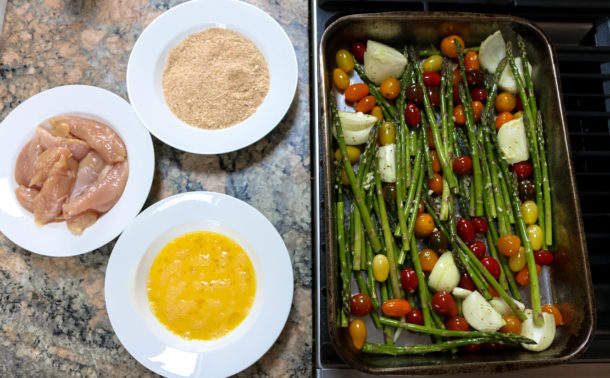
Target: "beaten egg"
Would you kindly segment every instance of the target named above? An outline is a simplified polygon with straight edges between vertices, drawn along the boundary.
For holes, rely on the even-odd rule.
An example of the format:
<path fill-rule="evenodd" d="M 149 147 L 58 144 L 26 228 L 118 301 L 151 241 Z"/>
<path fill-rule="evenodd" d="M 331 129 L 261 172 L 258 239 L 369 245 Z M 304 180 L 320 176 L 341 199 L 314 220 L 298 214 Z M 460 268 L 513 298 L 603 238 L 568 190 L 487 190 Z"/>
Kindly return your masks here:
<path fill-rule="evenodd" d="M 159 253 L 153 262 L 147 280 L 147 292 L 151 311 L 163 325 L 173 333 L 186 339 L 213 340 L 225 336 L 238 326 L 246 317 L 250 311 L 256 294 L 256 275 L 252 264 L 247 254 L 239 244 L 227 236 L 212 231 L 195 231 L 179 236 L 168 243 Z"/>

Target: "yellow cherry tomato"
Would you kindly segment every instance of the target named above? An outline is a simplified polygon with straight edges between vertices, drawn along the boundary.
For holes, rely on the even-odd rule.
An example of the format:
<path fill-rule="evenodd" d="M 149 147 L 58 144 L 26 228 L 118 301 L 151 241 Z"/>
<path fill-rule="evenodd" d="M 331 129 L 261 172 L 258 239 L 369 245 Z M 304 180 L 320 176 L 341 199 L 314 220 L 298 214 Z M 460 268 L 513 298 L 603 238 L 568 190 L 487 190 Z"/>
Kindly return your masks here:
<path fill-rule="evenodd" d="M 529 225 L 536 223 L 536 222 L 538 218 L 538 208 L 536 203 L 530 200 L 524 202 L 521 206 L 521 210 L 524 222 Z"/>
<path fill-rule="evenodd" d="M 396 130 L 395 125 L 391 122 L 384 122 L 381 126 L 379 133 L 379 143 L 383 146 L 395 143 L 396 139 Z"/>
<path fill-rule="evenodd" d="M 379 122 L 383 121 L 383 114 L 382 110 L 379 106 L 375 106 L 371 111 L 371 115 L 376 117 L 378 121 Z"/>
<path fill-rule="evenodd" d="M 437 72 L 441 70 L 442 66 L 442 57 L 439 55 L 432 55 L 425 60 L 422 65 L 422 69 L 424 72 L 427 71 L 432 71 Z"/>
<path fill-rule="evenodd" d="M 387 280 L 389 273 L 389 264 L 388 260 L 386 256 L 382 254 L 377 254 L 373 260 L 373 275 L 376 280 L 380 282 L 384 282 Z"/>
<path fill-rule="evenodd" d="M 347 145 L 349 146 L 346 146 L 348 159 L 352 165 L 359 161 L 361 152 L 359 148 L 355 146 Z M 340 162 L 342 157 L 340 149 L 338 148 L 335 152 L 335 159 Z"/>
<path fill-rule="evenodd" d="M 518 111 L 513 114 L 514 119 L 517 119 L 522 117 L 523 116 L 523 112 L 522 111 Z"/>
<path fill-rule="evenodd" d="M 525 251 L 523 247 L 520 247 L 518 252 L 516 255 L 509 257 L 508 261 L 510 270 L 513 272 L 518 272 L 522 270 L 525 266 L 526 264 L 526 260 Z"/>
<path fill-rule="evenodd" d="M 365 323 L 360 319 L 356 319 L 351 321 L 348 328 L 351 339 L 353 344 L 358 350 L 362 349 L 366 339 L 367 333 L 367 329 Z"/>
<path fill-rule="evenodd" d="M 354 59 L 351 53 L 345 49 L 340 49 L 336 54 L 336 60 L 337 66 L 343 70 L 344 72 L 349 73 L 354 69 Z"/>
<path fill-rule="evenodd" d="M 341 179 L 342 185 L 346 186 L 350 186 L 350 182 L 344 167 L 343 167 L 341 171 Z"/>
<path fill-rule="evenodd" d="M 395 78 L 389 77 L 382 82 L 380 86 L 380 92 L 383 97 L 387 99 L 394 99 L 399 96 L 400 90 L 400 82 Z"/>
<path fill-rule="evenodd" d="M 335 68 L 333 71 L 333 81 L 335 86 L 340 90 L 344 90 L 349 86 L 350 82 L 349 76 L 340 68 Z"/>
<path fill-rule="evenodd" d="M 542 247 L 544 236 L 542 228 L 538 225 L 536 224 L 532 224 L 527 227 L 527 231 L 528 237 L 530 240 L 532 248 L 535 251 L 540 250 Z"/>

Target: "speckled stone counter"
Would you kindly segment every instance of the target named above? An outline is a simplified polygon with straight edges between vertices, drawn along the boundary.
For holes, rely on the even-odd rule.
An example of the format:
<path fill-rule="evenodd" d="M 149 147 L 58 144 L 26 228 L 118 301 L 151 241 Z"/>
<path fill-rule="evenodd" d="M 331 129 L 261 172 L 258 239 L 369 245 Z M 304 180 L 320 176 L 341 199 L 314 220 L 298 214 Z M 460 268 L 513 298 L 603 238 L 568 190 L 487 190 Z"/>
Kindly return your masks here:
<path fill-rule="evenodd" d="M 293 302 L 288 321 L 275 345 L 254 365 L 240 375 L 312 376 L 312 300 L 310 143 L 308 43 L 308 3 L 301 0 L 249 0 L 253 4 L 266 11 L 284 27 L 296 50 L 300 72 L 297 93 L 289 111 L 277 128 L 254 145 L 236 152 L 212 156 L 195 155 L 176 150 L 153 138 L 156 156 L 155 177 L 145 207 L 163 198 L 186 191 L 207 190 L 229 194 L 245 201 L 257 208 L 274 224 L 286 243 L 294 269 L 295 284 Z M 50 258 L 33 254 L 14 245 L 0 231 L 0 376 L 154 376 L 122 347 L 109 322 L 104 301 L 104 279 L 106 266 L 115 241 L 89 254 L 67 258 Z M 126 67 L 131 48 L 144 28 L 162 12 L 183 1 L 136 0 L 9 0 L 0 45 L 0 120 L 27 98 L 43 90 L 65 84 L 88 84 L 108 89 L 127 99 L 125 80 Z"/>

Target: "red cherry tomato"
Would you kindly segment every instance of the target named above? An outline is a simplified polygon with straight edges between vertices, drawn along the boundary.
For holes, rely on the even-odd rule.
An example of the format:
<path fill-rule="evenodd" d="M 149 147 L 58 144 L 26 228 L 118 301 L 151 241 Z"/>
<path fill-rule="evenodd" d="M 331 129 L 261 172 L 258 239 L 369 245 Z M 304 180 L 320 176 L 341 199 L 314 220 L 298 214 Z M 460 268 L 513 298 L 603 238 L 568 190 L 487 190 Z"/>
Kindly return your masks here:
<path fill-rule="evenodd" d="M 427 92 L 431 106 L 434 108 L 438 107 L 440 103 L 440 96 L 439 92 L 438 87 L 427 87 Z"/>
<path fill-rule="evenodd" d="M 532 164 L 527 161 L 523 161 L 521 162 L 515 163 L 513 166 L 513 170 L 517 176 L 518 179 L 521 180 L 528 178 L 532 175 L 533 171 L 533 169 Z"/>
<path fill-rule="evenodd" d="M 411 84 L 405 88 L 405 97 L 409 102 L 413 102 L 419 104 L 421 104 L 423 100 L 423 92 L 421 87 L 417 84 Z"/>
<path fill-rule="evenodd" d="M 478 101 L 483 102 L 487 99 L 487 95 L 486 91 L 482 88 L 476 88 L 471 91 L 471 97 L 473 101 Z"/>
<path fill-rule="evenodd" d="M 406 322 L 419 325 L 424 325 L 423 316 L 422 312 L 418 309 L 411 309 L 409 313 L 406 316 Z"/>
<path fill-rule="evenodd" d="M 398 317 L 407 315 L 411 309 L 409 302 L 404 299 L 391 299 L 382 304 L 382 309 L 383 313 L 388 316 L 393 316 Z"/>
<path fill-rule="evenodd" d="M 447 330 L 456 331 L 467 331 L 469 330 L 469 326 L 465 318 L 460 316 L 452 316 L 454 317 L 450 317 L 445 323 L 445 326 Z"/>
<path fill-rule="evenodd" d="M 480 260 L 484 258 L 486 253 L 486 247 L 484 243 L 480 241 L 474 241 L 468 244 L 468 246 L 475 256 Z"/>
<path fill-rule="evenodd" d="M 457 225 L 457 232 L 460 238 L 466 243 L 470 243 L 474 241 L 476 237 L 476 233 L 473 225 L 471 221 L 465 218 L 459 218 Z"/>
<path fill-rule="evenodd" d="M 362 83 L 357 83 L 349 86 L 345 89 L 344 94 L 346 101 L 356 102 L 360 100 L 369 94 L 369 88 L 366 84 Z"/>
<path fill-rule="evenodd" d="M 444 291 L 439 291 L 434 294 L 431 302 L 433 310 L 440 315 L 455 316 L 459 313 L 455 301 L 452 296 L 448 292 Z"/>
<path fill-rule="evenodd" d="M 454 84 L 452 93 L 453 95 L 453 99 L 454 105 L 457 105 L 462 104 L 459 94 L 458 86 Z"/>
<path fill-rule="evenodd" d="M 415 126 L 419 124 L 421 120 L 421 112 L 419 108 L 415 103 L 411 102 L 408 102 L 405 108 L 405 112 L 404 112 L 406 123 L 410 126 Z"/>
<path fill-rule="evenodd" d="M 479 351 L 482 347 L 482 344 L 469 344 L 471 345 L 466 345 L 462 347 L 465 351 L 470 352 L 475 352 Z"/>
<path fill-rule="evenodd" d="M 474 283 L 470 277 L 467 273 L 465 273 L 461 275 L 459 283 L 459 287 L 469 290 L 473 291 L 477 289 Z"/>
<path fill-rule="evenodd" d="M 488 349 L 494 351 L 499 351 L 504 349 L 507 347 L 503 344 L 497 343 L 485 343 L 484 346 Z"/>
<path fill-rule="evenodd" d="M 401 283 L 402 287 L 406 292 L 411 293 L 416 291 L 418 287 L 418 281 L 416 273 L 414 269 L 407 267 L 402 270 L 401 275 Z"/>
<path fill-rule="evenodd" d="M 371 312 L 372 306 L 372 301 L 370 297 L 366 294 L 362 293 L 359 293 L 352 296 L 350 300 L 350 309 L 352 314 L 356 316 L 365 316 Z"/>
<path fill-rule="evenodd" d="M 453 169 L 456 174 L 469 174 L 472 170 L 472 160 L 469 156 L 465 155 L 462 155 L 453 160 Z"/>
<path fill-rule="evenodd" d="M 428 71 L 427 72 L 423 72 L 423 81 L 425 85 L 425 86 L 436 87 L 434 86 L 439 86 L 441 82 L 441 76 L 438 72 Z"/>
<path fill-rule="evenodd" d="M 431 190 L 436 194 L 441 194 L 443 189 L 443 177 L 438 173 L 434 173 L 434 177 L 432 179 L 428 179 L 428 185 Z"/>
<path fill-rule="evenodd" d="M 499 278 L 501 273 L 501 269 L 499 264 L 497 260 L 490 256 L 488 256 L 481 259 L 481 261 L 482 265 L 490 272 L 493 277 L 497 279 Z"/>
<path fill-rule="evenodd" d="M 481 217 L 474 217 L 470 220 L 473 224 L 476 233 L 479 234 L 486 234 L 488 230 L 488 225 L 486 221 Z"/>
<path fill-rule="evenodd" d="M 352 53 L 354 57 L 358 62 L 363 63 L 364 55 L 364 54 L 366 50 L 366 45 L 360 41 L 356 41 L 355 43 L 354 41 L 351 47 Z"/>
<path fill-rule="evenodd" d="M 553 254 L 552 255 L 549 251 L 543 250 L 539 250 L 534 252 L 534 255 L 536 264 L 541 265 L 550 265 L 554 259 Z"/>
<path fill-rule="evenodd" d="M 523 109 L 523 107 L 520 96 L 515 96 L 516 98 L 515 111 L 522 111 Z"/>

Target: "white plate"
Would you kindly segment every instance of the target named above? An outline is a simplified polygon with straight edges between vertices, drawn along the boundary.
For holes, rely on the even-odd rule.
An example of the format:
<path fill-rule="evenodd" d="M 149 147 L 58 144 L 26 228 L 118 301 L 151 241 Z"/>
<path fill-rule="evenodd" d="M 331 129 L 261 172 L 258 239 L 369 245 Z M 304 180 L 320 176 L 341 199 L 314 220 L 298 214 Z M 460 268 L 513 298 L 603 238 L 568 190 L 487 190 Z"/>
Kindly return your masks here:
<path fill-rule="evenodd" d="M 293 290 L 293 272 L 287 249 L 281 237 L 271 223 L 255 208 L 235 198 L 222 194 L 207 192 L 189 192 L 170 197 L 156 203 L 141 213 L 119 238 L 110 257 L 106 271 L 105 294 L 107 311 L 115 333 L 127 351 L 143 365 L 156 373 L 166 376 L 202 376 L 211 377 L 232 375 L 246 368 L 258 360 L 274 343 L 284 326 L 291 306 Z M 169 241 L 185 233 L 199 230 L 208 230 L 225 234 L 238 242 L 249 256 L 255 269 L 257 280 L 256 296 L 250 313 L 238 327 L 226 336 L 213 341 L 185 340 L 167 330 L 150 311 L 146 289 L 146 280 L 153 261 L 158 253 Z"/>
<path fill-rule="evenodd" d="M 184 151 L 202 154 L 215 154 L 233 151 L 247 146 L 259 140 L 272 130 L 281 120 L 289 108 L 295 95 L 298 76 L 296 56 L 292 44 L 282 27 L 271 17 L 261 10 L 249 4 L 231 0 L 216 0 L 212 1 L 194 0 L 172 8 L 153 21 L 144 31 L 135 44 L 129 59 L 127 71 L 127 87 L 130 100 L 140 118 L 152 134 L 170 146 Z M 177 118 L 166 104 L 162 89 L 162 75 L 169 51 L 189 35 L 213 27 L 230 29 L 239 33 L 252 41 L 262 53 L 267 63 L 270 76 L 270 89 L 264 101 L 253 115 L 235 126 L 217 130 L 206 130 L 191 126 Z"/>
<path fill-rule="evenodd" d="M 154 152 L 150 135 L 139 120 L 130 104 L 114 93 L 96 87 L 80 85 L 72 85 L 53 88 L 32 96 L 14 109 L 0 125 L 0 227 L 0 231 L 16 244 L 30 251 L 46 256 L 72 256 L 88 252 L 102 246 L 118 236 L 140 211 L 148 195 L 152 182 L 154 167 Z M 34 136 L 36 127 L 44 120 L 62 114 L 87 116 L 107 123 L 118 133 L 126 145 L 130 170 L 127 183 L 122 196 L 112 209 L 79 236 L 73 235 L 68 229 L 65 222 L 56 222 L 41 226 L 35 225 L 33 215 L 24 209 L 17 200 L 14 191 L 18 186 L 14 177 L 15 164 L 19 153 L 24 145 Z"/>

